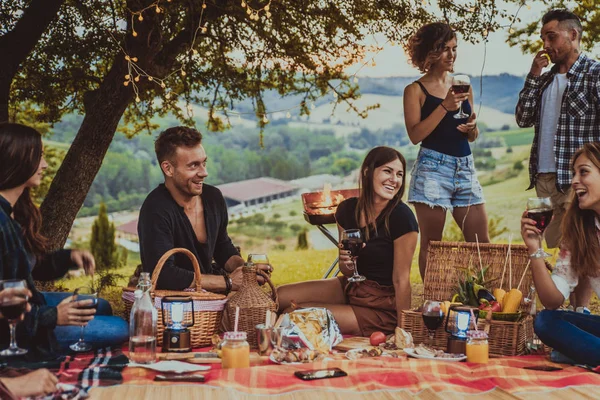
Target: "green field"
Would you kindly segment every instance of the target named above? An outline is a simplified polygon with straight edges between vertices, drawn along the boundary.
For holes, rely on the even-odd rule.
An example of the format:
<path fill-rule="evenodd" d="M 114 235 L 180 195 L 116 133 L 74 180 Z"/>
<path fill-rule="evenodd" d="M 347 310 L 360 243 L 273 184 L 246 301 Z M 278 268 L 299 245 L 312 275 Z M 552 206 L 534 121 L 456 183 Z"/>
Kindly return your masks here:
<path fill-rule="evenodd" d="M 531 146 L 534 134 L 534 128 L 527 128 L 525 129 L 519 129 L 503 131 L 489 132 L 484 133 L 485 136 L 489 138 L 501 138 L 504 140 L 506 147 L 511 147 L 525 145 Z"/>

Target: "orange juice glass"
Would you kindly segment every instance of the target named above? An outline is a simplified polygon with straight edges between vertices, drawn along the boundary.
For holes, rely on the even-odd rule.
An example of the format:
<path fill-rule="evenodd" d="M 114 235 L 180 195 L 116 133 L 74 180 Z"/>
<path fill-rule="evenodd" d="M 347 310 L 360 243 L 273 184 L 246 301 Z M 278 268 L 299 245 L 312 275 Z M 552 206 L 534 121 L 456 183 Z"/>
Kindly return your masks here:
<path fill-rule="evenodd" d="M 222 369 L 235 368 L 246 368 L 250 366 L 249 355 L 250 351 L 246 332 L 226 332 L 224 335 L 224 341 L 222 344 Z"/>
<path fill-rule="evenodd" d="M 467 362 L 487 364 L 489 360 L 489 350 L 488 335 L 483 331 L 469 331 L 467 333 L 466 354 L 467 358 Z"/>

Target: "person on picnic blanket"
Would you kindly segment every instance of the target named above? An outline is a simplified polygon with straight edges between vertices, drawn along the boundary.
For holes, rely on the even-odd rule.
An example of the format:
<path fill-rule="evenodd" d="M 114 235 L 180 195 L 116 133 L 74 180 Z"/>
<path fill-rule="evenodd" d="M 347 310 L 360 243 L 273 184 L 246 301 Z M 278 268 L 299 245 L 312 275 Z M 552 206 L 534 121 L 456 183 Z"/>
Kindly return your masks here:
<path fill-rule="evenodd" d="M 446 219 L 446 212 L 450 211 L 454 219 L 464 235 L 466 241 L 485 243 L 489 242 L 488 226 L 482 188 L 477 178 L 473 157 L 469 143 L 475 141 L 479 135 L 476 114 L 472 109 L 473 93 L 471 85 L 466 93 L 458 93 L 453 88 L 453 78 L 449 73 L 453 72 L 457 54 L 457 35 L 447 23 L 436 22 L 422 26 L 410 39 L 406 48 L 412 64 L 425 75 L 406 87 L 404 93 L 404 109 L 405 123 L 408 135 L 413 144 L 421 144 L 417 159 L 412 168 L 408 198 L 408 202 L 414 206 L 421 231 L 420 236 L 419 269 L 421 277 L 424 281 L 429 241 L 441 241 Z M 455 118 L 461 108 L 469 117 L 459 119 Z"/>
<path fill-rule="evenodd" d="M 535 332 L 544 343 L 576 362 L 593 366 L 600 365 L 600 316 L 568 311 L 558 310 L 583 278 L 587 278 L 593 290 L 600 296 L 600 143 L 588 143 L 574 154 L 571 165 L 573 176 L 568 207 L 562 223 L 562 239 L 558 259 L 551 275 L 548 274 L 543 258 L 532 258 L 531 263 L 533 278 L 540 300 L 546 309 L 540 312 L 535 319 Z M 539 248 L 538 231 L 533 220 L 528 218 L 525 211 L 521 220 L 521 233 L 530 254 L 534 254 Z"/>
<path fill-rule="evenodd" d="M 165 180 L 148 195 L 141 207 L 138 224 L 140 251 L 143 271 L 152 273 L 159 259 L 169 250 L 176 248 L 184 248 L 192 252 L 199 262 L 202 275 L 202 288 L 212 292 L 228 292 L 238 289 L 242 283 L 242 267 L 244 261 L 228 235 L 228 215 L 227 206 L 223 196 L 219 189 L 204 182 L 207 177 L 207 155 L 203 146 L 201 133 L 191 128 L 180 126 L 167 129 L 160 134 L 155 142 L 156 155 Z M 195 287 L 193 267 L 188 257 L 179 252 L 166 261 L 158 278 L 156 289 L 179 290 Z M 259 263 L 258 267 L 269 274 L 273 271 L 271 265 Z M 264 283 L 262 276 L 258 276 L 259 283 Z"/>
<path fill-rule="evenodd" d="M 335 214 L 339 232 L 349 229 L 360 229 L 365 245 L 360 251 L 357 260 L 358 273 L 368 278 L 364 282 L 350 283 L 347 278 L 353 275 L 353 264 L 348 251 L 340 243 L 339 258 L 340 271 L 343 275 L 329 279 L 296 283 L 280 286 L 277 291 L 281 311 L 288 311 L 294 307 L 325 307 L 331 311 L 343 334 L 367 336 L 376 331 L 392 334 L 398 324 L 401 311 L 410 308 L 411 301 L 410 269 L 418 238 L 418 224 L 412 211 L 402 200 L 405 188 L 405 178 L 406 162 L 401 153 L 394 149 L 382 146 L 372 149 L 366 156 L 360 169 L 359 182 L 360 194 L 358 198 L 349 198 L 340 203 Z"/>
<path fill-rule="evenodd" d="M 30 127 L 13 123 L 0 123 L 0 279 L 25 279 L 32 294 L 30 298 L 31 311 L 26 313 L 24 321 L 17 326 L 17 341 L 19 346 L 29 350 L 25 357 L 36 360 L 54 358 L 78 340 L 82 324 L 86 325 L 85 340 L 97 348 L 124 342 L 128 337 L 128 326 L 122 318 L 114 317 L 109 303 L 101 299 L 97 310 L 78 308 L 79 302 L 74 302 L 71 293 L 39 293 L 34 284 L 34 280 L 49 281 L 63 277 L 70 268 L 83 268 L 87 274 L 93 274 L 95 265 L 93 256 L 86 250 L 60 250 L 52 252 L 47 252 L 46 239 L 40 232 L 41 216 L 39 209 L 32 201 L 30 190 L 40 185 L 44 171 L 48 165 L 43 156 L 43 146 L 40 133 Z M 2 320 L 0 326 L 0 348 L 8 347 L 10 337 L 7 322 Z"/>
<path fill-rule="evenodd" d="M 530 154 L 529 165 L 530 189 L 534 188 L 538 197 L 551 197 L 554 209 L 553 218 L 544 235 L 548 248 L 556 248 L 560 245 L 561 221 L 568 205 L 571 175 L 570 164 L 573 155 L 584 143 L 600 141 L 600 62 L 586 56 L 580 49 L 583 28 L 579 17 L 571 11 L 564 9 L 554 9 L 547 12 L 542 18 L 541 37 L 543 41 L 543 48 L 535 54 L 530 70 L 527 76 L 516 107 L 516 121 L 520 127 L 535 127 L 535 133 Z M 588 307 L 593 290 L 584 278 L 571 296 L 570 303 L 575 307 Z M 550 67 L 552 61 L 553 66 L 543 73 L 543 69 Z"/>

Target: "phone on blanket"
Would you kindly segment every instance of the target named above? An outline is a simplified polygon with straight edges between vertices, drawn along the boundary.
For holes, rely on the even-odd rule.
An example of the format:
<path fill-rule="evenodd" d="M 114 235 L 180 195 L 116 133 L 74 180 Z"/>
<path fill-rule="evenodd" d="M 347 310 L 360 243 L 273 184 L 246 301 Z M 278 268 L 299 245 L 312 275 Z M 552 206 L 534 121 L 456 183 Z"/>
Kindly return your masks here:
<path fill-rule="evenodd" d="M 563 370 L 563 368 L 559 367 L 552 366 L 546 365 L 536 365 L 534 366 L 529 366 L 523 367 L 524 369 L 549 372 Z"/>
<path fill-rule="evenodd" d="M 297 371 L 293 374 L 297 377 L 303 380 L 309 381 L 310 380 L 322 379 L 347 376 L 346 372 L 338 368 L 329 368 L 331 369 L 311 370 L 301 371 Z"/>

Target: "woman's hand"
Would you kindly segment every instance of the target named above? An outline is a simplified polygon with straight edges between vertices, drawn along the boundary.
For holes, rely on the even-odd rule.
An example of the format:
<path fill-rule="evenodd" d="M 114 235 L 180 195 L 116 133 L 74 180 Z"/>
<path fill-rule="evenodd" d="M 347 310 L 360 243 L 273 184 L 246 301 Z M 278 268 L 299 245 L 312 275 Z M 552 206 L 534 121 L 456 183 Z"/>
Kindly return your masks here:
<path fill-rule="evenodd" d="M 536 223 L 534 220 L 527 217 L 527 210 L 522 214 L 521 223 L 521 234 L 525 244 L 527 247 L 530 254 L 532 254 L 539 249 L 540 244 L 539 240 L 539 236 L 542 232 L 536 227 Z"/>
<path fill-rule="evenodd" d="M 93 256 L 89 251 L 81 250 L 72 250 L 71 255 L 71 260 L 76 264 L 78 268 L 83 268 L 87 275 L 93 275 L 95 271 L 95 260 Z"/>
<path fill-rule="evenodd" d="M 69 296 L 59 303 L 57 307 L 57 325 L 62 326 L 69 325 L 80 326 L 84 326 L 93 319 L 97 309 L 91 308 L 81 308 L 86 306 L 90 306 L 93 304 L 93 300 L 85 300 L 73 301 L 75 296 Z"/>
<path fill-rule="evenodd" d="M 20 398 L 31 397 L 35 397 L 47 395 L 54 393 L 57 389 L 58 378 L 47 369 L 42 368 L 18 377 L 10 378 L 1 378 L 2 381 L 11 393 Z"/>
<path fill-rule="evenodd" d="M 467 136 L 471 136 L 471 134 L 475 132 L 477 125 L 476 113 L 472 112 L 467 121 L 465 124 L 461 124 L 457 126 L 457 129 L 461 132 Z"/>
<path fill-rule="evenodd" d="M 450 88 L 445 99 L 441 103 L 444 108 L 450 112 L 455 111 L 459 109 L 461 105 L 461 103 L 469 98 L 469 93 L 455 94 L 451 87 Z"/>

